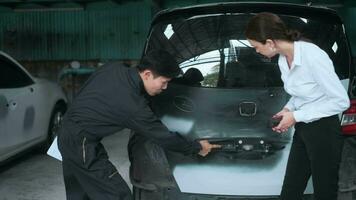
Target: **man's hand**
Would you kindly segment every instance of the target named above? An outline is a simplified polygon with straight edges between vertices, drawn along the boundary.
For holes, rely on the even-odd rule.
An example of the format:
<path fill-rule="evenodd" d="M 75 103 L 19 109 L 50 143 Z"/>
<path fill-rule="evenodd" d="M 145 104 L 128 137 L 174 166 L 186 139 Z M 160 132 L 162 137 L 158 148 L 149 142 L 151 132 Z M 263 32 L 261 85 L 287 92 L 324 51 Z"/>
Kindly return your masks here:
<path fill-rule="evenodd" d="M 213 148 L 221 148 L 221 145 L 213 144 L 211 144 L 207 141 L 209 140 L 202 140 L 198 142 L 201 144 L 202 148 L 198 154 L 202 156 L 204 156 L 208 155 Z"/>

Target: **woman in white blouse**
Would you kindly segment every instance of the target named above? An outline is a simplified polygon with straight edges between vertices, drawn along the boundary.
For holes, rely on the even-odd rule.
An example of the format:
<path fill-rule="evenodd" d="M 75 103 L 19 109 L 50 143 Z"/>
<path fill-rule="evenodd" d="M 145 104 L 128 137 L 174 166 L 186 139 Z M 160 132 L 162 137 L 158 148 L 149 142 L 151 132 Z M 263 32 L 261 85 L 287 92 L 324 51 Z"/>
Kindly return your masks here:
<path fill-rule="evenodd" d="M 279 56 L 278 64 L 280 69 L 285 91 L 292 96 L 282 110 L 273 116 L 281 119 L 280 123 L 272 129 L 279 133 L 286 132 L 290 127 L 295 126 L 295 131 L 281 194 L 281 200 L 301 200 L 307 183 L 312 174 L 313 179 L 314 193 L 314 198 L 318 200 L 337 200 L 337 195 L 338 171 L 343 141 L 340 133 L 341 129 L 338 114 L 342 112 L 348 108 L 350 103 L 348 95 L 335 72 L 333 64 L 329 57 L 324 51 L 314 44 L 300 40 L 300 32 L 289 30 L 283 22 L 277 15 L 270 13 L 261 13 L 253 17 L 248 23 L 245 34 L 251 45 L 257 52 L 270 58 L 278 54 Z"/>

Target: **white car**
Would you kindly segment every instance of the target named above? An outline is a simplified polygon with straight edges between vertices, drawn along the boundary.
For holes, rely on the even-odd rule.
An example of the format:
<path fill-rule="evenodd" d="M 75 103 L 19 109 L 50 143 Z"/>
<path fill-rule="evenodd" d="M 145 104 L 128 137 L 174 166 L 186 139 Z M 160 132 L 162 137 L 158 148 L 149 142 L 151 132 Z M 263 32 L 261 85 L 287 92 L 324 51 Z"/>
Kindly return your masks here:
<path fill-rule="evenodd" d="M 29 148 L 38 146 L 45 152 L 53 140 L 67 106 L 67 100 L 60 86 L 53 82 L 31 76 L 20 64 L 4 52 L 0 52 L 0 163 Z"/>

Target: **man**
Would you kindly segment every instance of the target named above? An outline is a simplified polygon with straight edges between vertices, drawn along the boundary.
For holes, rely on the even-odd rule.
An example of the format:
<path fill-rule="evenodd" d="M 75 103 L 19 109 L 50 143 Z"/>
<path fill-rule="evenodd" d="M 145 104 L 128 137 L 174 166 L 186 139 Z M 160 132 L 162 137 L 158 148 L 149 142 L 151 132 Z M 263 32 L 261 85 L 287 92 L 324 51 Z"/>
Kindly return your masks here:
<path fill-rule="evenodd" d="M 166 88 L 169 81 L 178 75 L 181 71 L 174 58 L 167 52 L 159 50 L 149 52 L 141 61 L 137 68 L 128 68 L 114 63 L 103 66 L 92 75 L 79 92 L 66 114 L 61 128 L 58 135 L 58 144 L 63 160 L 63 170 L 67 199 L 72 200 L 84 199 L 131 200 L 131 191 L 116 169 L 108 159 L 108 155 L 100 141 L 104 137 L 111 135 L 125 128 L 131 129 L 138 133 L 143 134 L 167 150 L 177 151 L 186 154 L 198 153 L 203 156 L 207 155 L 212 149 L 219 147 L 206 141 L 187 141 L 177 134 L 169 132 L 168 130 L 153 113 L 149 107 L 146 99 L 147 95 L 152 96 L 159 94 Z"/>

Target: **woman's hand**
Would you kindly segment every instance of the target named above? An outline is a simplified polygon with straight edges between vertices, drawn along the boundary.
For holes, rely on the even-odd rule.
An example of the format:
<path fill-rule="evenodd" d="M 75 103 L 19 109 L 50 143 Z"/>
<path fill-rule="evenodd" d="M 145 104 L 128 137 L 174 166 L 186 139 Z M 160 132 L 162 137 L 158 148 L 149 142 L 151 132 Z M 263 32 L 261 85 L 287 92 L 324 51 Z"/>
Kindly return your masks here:
<path fill-rule="evenodd" d="M 294 112 L 291 112 L 287 109 L 285 108 L 280 112 L 273 116 L 274 117 L 280 117 L 282 118 L 280 122 L 277 126 L 272 128 L 272 130 L 276 132 L 281 133 L 288 131 L 288 129 L 296 123 L 293 113 Z"/>
<path fill-rule="evenodd" d="M 281 117 L 283 113 L 288 112 L 289 112 L 291 111 L 287 108 L 283 108 L 282 110 L 274 115 L 273 116 L 272 118 L 277 118 Z"/>

